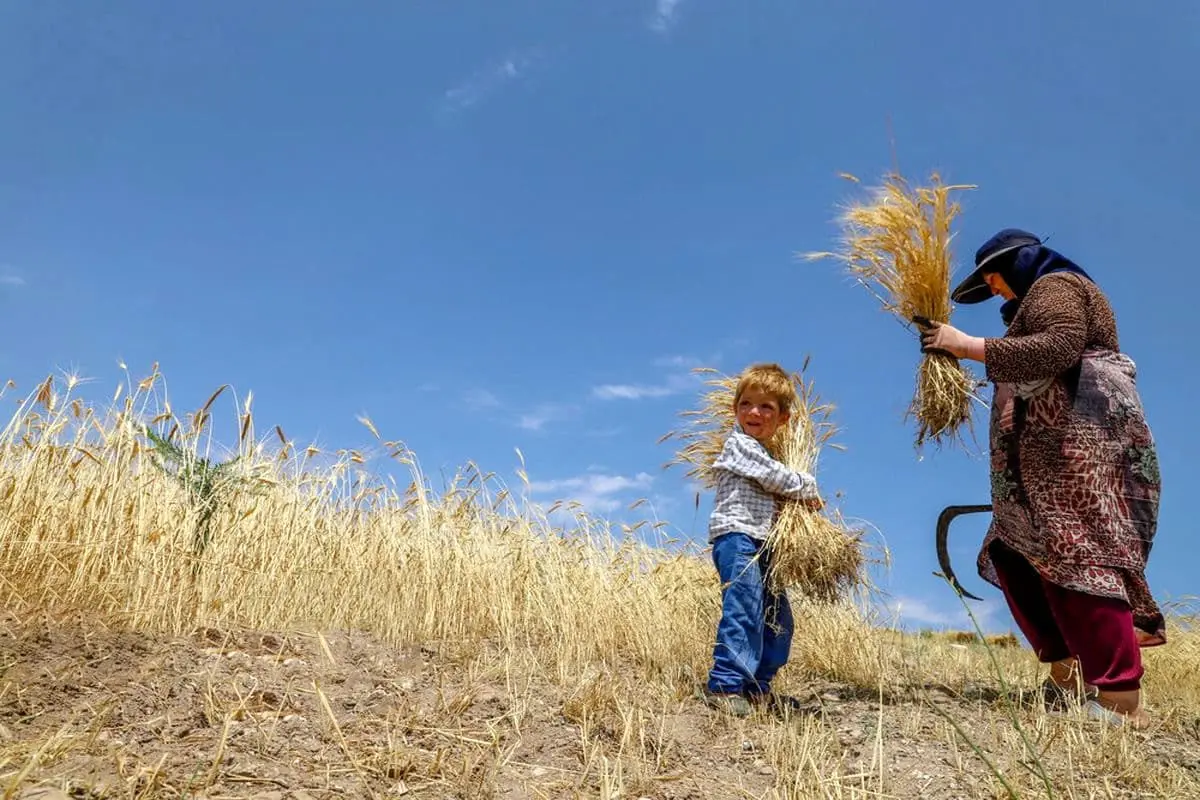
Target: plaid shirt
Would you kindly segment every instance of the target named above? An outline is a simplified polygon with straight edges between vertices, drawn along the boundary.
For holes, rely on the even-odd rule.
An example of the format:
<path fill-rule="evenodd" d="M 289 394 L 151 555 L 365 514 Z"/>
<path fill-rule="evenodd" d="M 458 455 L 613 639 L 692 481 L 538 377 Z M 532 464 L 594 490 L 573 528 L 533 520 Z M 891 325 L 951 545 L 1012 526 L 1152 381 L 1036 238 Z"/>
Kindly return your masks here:
<path fill-rule="evenodd" d="M 709 542 L 730 531 L 744 533 L 755 539 L 764 540 L 768 537 L 778 510 L 778 497 L 794 499 L 814 499 L 818 496 L 816 478 L 806 473 L 797 473 L 773 458 L 762 444 L 735 426 L 712 468 L 716 481 L 716 495 L 709 525 Z"/>

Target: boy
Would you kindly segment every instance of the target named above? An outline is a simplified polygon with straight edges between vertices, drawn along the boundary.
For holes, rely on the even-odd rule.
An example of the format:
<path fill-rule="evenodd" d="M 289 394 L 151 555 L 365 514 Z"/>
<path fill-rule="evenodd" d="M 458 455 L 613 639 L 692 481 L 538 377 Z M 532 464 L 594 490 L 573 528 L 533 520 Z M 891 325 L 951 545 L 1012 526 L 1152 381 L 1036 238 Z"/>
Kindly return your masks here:
<path fill-rule="evenodd" d="M 717 628 L 713 662 L 705 692 L 706 703 L 740 717 L 750 715 L 751 705 L 768 699 L 771 680 L 788 659 L 793 629 L 793 617 L 786 595 L 769 592 L 763 582 L 771 556 L 763 546 L 775 520 L 780 498 L 796 500 L 815 510 L 822 507 L 814 476 L 792 471 L 771 456 L 765 445 L 781 426 L 787 425 L 798 400 L 791 378 L 776 364 L 754 364 L 743 373 L 735 389 L 734 406 L 736 423 L 713 467 L 716 480 L 716 496 L 708 530 L 715 564 L 722 584 L 722 616 Z"/>

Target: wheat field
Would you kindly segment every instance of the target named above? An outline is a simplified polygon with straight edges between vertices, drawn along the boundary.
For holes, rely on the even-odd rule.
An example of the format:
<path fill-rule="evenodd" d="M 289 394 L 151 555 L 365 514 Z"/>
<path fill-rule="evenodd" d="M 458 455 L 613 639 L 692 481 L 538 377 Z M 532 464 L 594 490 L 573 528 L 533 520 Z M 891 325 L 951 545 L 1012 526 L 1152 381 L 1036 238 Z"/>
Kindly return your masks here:
<path fill-rule="evenodd" d="M 0 441 L 0 588 L 7 613 L 19 620 L 85 619 L 83 631 L 109 629 L 156 637 L 193 636 L 199 630 L 357 632 L 388 649 L 429 648 L 461 667 L 462 675 L 521 701 L 471 735 L 451 733 L 462 716 L 446 705 L 442 748 L 491 741 L 462 785 L 440 757 L 394 763 L 415 733 L 392 716 L 371 749 L 359 749 L 342 712 L 317 688 L 330 747 L 324 769 L 361 781 L 358 796 L 383 797 L 988 797 L 1200 797 L 1200 777 L 1193 757 L 1200 733 L 1200 642 L 1182 613 L 1172 621 L 1172 643 L 1147 655 L 1147 700 L 1161 727 L 1151 734 L 1102 730 L 1070 717 L 1056 718 L 1020 702 L 1044 677 L 1027 650 L 1010 643 L 900 632 L 865 607 L 794 600 L 798 632 L 779 688 L 832 707 L 796 720 L 714 718 L 693 696 L 708 667 L 720 601 L 715 573 L 702 547 L 658 547 L 653 526 L 615 530 L 577 510 L 571 523 L 524 500 L 523 473 L 512 487 L 471 464 L 437 490 L 421 472 L 416 456 L 363 419 L 366 447 L 326 453 L 290 441 L 279 428 L 257 432 L 250 401 L 224 388 L 193 411 L 174 410 L 157 366 L 147 378 L 128 377 L 106 406 L 80 400 L 77 379 L 56 376 L 17 402 Z M 101 747 L 97 734 L 37 731 L 35 716 L 5 715 L 5 703 L 20 701 L 19 657 L 0 657 L 0 785 L 6 799 L 38 780 L 64 786 L 72 752 Z M 252 790 L 217 792 L 241 779 L 226 766 L 235 711 L 223 717 L 215 683 L 208 692 L 217 738 L 196 777 L 149 764 L 105 789 L 72 789 L 78 797 L 261 796 Z M 563 746 L 578 753 L 558 766 L 528 772 L 513 752 L 537 736 L 532 717 L 514 712 L 537 700 L 551 703 L 544 724 L 569 726 Z M 219 423 L 234 433 L 221 453 L 213 432 Z M 406 478 L 393 480 L 372 464 L 381 459 Z M 753 774 L 741 775 L 738 759 L 752 751 Z M 710 787 L 686 795 L 680 787 L 688 781 Z M 110 757 L 132 759 L 127 742 Z"/>

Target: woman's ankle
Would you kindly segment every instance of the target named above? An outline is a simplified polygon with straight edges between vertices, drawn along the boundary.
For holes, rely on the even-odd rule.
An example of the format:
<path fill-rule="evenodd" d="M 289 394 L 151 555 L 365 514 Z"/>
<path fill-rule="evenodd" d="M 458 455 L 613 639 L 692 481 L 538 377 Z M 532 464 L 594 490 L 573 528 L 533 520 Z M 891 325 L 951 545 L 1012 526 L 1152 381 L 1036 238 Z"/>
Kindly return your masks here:
<path fill-rule="evenodd" d="M 1069 658 L 1050 663 L 1050 680 L 1061 689 L 1088 694 L 1095 693 L 1095 687 L 1083 681 L 1080 667 L 1076 658 Z"/>
<path fill-rule="evenodd" d="M 1143 712 L 1141 700 L 1141 689 L 1115 691 L 1100 689 L 1097 694 L 1096 700 L 1102 707 L 1108 710 L 1127 715 L 1135 715 Z"/>

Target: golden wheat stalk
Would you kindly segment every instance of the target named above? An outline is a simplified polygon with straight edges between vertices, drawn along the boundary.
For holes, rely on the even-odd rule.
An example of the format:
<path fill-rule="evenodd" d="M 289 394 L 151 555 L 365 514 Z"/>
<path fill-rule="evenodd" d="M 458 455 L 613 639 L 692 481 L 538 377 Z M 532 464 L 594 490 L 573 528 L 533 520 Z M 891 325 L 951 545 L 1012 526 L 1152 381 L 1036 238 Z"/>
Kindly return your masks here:
<path fill-rule="evenodd" d="M 792 588 L 815 601 L 833 602 L 866 582 L 860 532 L 847 530 L 839 515 L 837 521 L 825 513 L 808 509 L 796 501 L 784 501 L 765 547 L 771 554 L 767 580 L 774 592 Z M 712 368 L 697 368 L 694 373 L 718 375 L 708 381 L 698 409 L 681 412 L 680 416 L 689 421 L 684 427 L 663 436 L 659 442 L 675 439 L 684 442 L 668 465 L 689 465 L 688 476 L 711 488 L 715 485 L 714 463 L 735 423 L 734 395 L 739 376 L 721 376 Z M 837 450 L 841 446 L 829 442 L 838 430 L 830 418 L 834 407 L 822 401 L 804 375 L 809 363 L 807 358 L 801 370 L 791 375 L 799 400 L 787 425 L 782 425 L 766 446 L 769 452 L 789 469 L 816 474 L 820 451 L 826 446 Z"/>
<path fill-rule="evenodd" d="M 962 207 L 950 197 L 953 191 L 977 188 L 971 185 L 944 185 L 935 172 L 929 186 L 912 188 L 901 175 L 892 173 L 868 193 L 868 200 L 846 206 L 838 219 L 842 227 L 841 251 L 805 253 L 806 260 L 833 258 L 843 262 L 852 276 L 879 300 L 884 310 L 894 314 L 908 327 L 917 316 L 948 324 L 951 317 L 952 237 L 951 226 Z M 928 440 L 939 443 L 956 438 L 963 425 L 970 425 L 972 396 L 980 381 L 953 356 L 931 352 L 923 357 L 917 377 L 916 388 L 908 414 L 919 423 L 915 441 L 918 448 Z M 853 175 L 843 175 L 850 181 L 859 182 Z"/>

